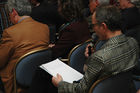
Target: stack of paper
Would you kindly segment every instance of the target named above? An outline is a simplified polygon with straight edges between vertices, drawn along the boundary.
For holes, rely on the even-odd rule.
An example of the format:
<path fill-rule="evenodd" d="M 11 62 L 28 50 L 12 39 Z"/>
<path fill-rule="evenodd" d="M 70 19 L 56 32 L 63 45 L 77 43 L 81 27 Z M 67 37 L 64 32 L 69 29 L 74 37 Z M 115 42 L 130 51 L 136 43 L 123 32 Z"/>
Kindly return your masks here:
<path fill-rule="evenodd" d="M 40 67 L 46 71 L 53 76 L 56 76 L 57 74 L 57 73 L 61 75 L 63 79 L 63 81 L 65 81 L 71 83 L 74 81 L 76 81 L 80 80 L 83 76 L 82 74 L 69 66 L 61 61 L 62 60 L 57 59 L 55 60 L 50 62 L 42 65 Z"/>

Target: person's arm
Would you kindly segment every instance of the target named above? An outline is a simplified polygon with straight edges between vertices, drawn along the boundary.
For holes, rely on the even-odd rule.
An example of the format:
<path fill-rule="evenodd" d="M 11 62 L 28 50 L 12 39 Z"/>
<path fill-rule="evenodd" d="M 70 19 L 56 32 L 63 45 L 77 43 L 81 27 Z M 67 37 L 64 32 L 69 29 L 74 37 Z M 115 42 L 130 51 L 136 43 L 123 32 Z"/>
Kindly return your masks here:
<path fill-rule="evenodd" d="M 0 68 L 2 68 L 8 63 L 9 59 L 13 52 L 12 50 L 13 44 L 13 42 L 11 38 L 7 32 L 6 29 L 3 33 L 2 37 L 0 41 Z"/>
<path fill-rule="evenodd" d="M 62 78 L 59 76 L 55 77 L 55 78 L 53 77 L 52 81 L 54 85 L 58 87 L 58 93 L 88 93 L 88 92 L 90 88 L 93 83 L 93 81 L 94 83 L 96 79 L 100 74 L 101 70 L 102 70 L 104 65 L 102 59 L 93 54 L 90 58 L 89 56 L 87 67 L 88 65 L 88 68 L 85 73 L 84 78 L 83 76 L 82 80 L 80 80 L 80 83 L 74 83 L 72 84 L 62 81 Z"/>

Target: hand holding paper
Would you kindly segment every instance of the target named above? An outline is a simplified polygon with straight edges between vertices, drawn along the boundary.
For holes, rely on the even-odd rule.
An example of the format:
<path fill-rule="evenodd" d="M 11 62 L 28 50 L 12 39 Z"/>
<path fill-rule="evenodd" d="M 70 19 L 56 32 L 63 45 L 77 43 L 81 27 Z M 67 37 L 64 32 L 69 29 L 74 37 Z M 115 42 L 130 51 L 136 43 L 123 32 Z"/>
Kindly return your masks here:
<path fill-rule="evenodd" d="M 62 76 L 58 74 L 57 73 L 57 77 L 52 76 L 54 77 L 52 77 L 52 83 L 55 84 L 53 85 L 57 87 L 60 81 L 61 82 L 63 80 Z"/>
<path fill-rule="evenodd" d="M 55 60 L 50 62 L 42 65 L 40 67 L 46 71 L 50 74 L 55 77 L 57 77 L 57 74 L 61 75 L 63 79 L 63 81 L 70 82 L 68 83 L 73 83 L 73 81 L 77 81 L 81 79 L 83 76 L 83 75 L 74 69 L 69 66 L 58 59 Z"/>

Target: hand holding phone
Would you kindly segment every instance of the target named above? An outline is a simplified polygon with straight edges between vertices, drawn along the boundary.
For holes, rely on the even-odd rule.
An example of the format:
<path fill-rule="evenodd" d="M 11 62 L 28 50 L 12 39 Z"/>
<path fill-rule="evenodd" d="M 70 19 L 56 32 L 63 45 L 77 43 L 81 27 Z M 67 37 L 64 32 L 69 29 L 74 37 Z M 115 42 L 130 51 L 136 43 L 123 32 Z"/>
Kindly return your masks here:
<path fill-rule="evenodd" d="M 85 51 L 85 56 L 88 58 L 93 52 L 93 44 L 91 43 L 87 45 Z"/>
<path fill-rule="evenodd" d="M 91 46 L 88 46 L 88 54 L 90 57 L 91 53 Z"/>
<path fill-rule="evenodd" d="M 92 52 L 93 43 L 90 43 L 88 47 L 88 54 L 89 56 L 93 53 Z"/>

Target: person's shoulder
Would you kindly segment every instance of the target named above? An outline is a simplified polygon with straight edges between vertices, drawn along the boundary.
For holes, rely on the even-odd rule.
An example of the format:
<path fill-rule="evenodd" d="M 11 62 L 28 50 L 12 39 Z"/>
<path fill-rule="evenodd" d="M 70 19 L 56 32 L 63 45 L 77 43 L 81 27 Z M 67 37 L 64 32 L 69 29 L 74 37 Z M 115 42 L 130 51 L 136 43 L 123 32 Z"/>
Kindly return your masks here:
<path fill-rule="evenodd" d="M 127 37 L 128 41 L 132 43 L 129 44 L 135 45 L 134 46 L 138 44 L 137 40 L 132 37 Z"/>
<path fill-rule="evenodd" d="M 5 29 L 4 31 L 9 32 L 13 31 L 14 30 L 18 27 L 18 24 L 14 24 L 16 25 L 12 25 Z"/>

